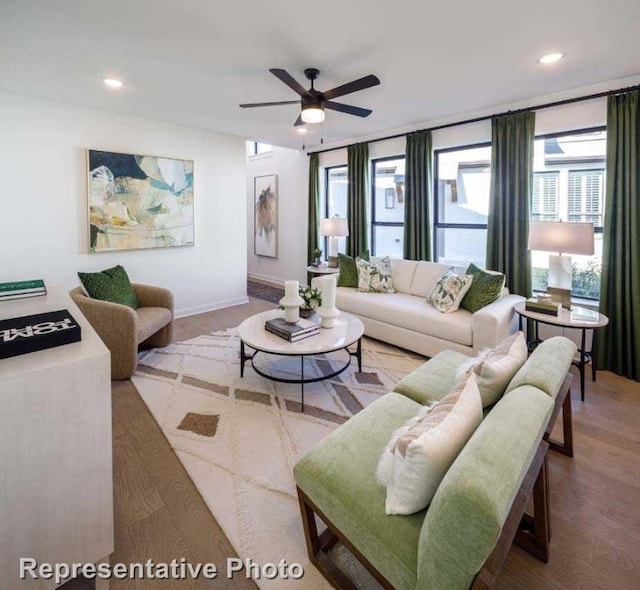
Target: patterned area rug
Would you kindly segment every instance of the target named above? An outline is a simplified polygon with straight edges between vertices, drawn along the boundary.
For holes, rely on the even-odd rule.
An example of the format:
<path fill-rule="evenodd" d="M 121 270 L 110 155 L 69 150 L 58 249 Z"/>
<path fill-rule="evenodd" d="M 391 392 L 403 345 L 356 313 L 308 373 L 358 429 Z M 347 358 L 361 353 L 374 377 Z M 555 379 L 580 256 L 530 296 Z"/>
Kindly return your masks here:
<path fill-rule="evenodd" d="M 392 389 L 395 383 L 423 362 L 423 358 L 375 341 L 363 338 L 363 371 L 358 373 L 356 359 L 345 372 L 334 378 L 305 386 L 305 413 L 300 413 L 300 386 L 269 381 L 259 376 L 247 362 L 244 377 L 240 378 L 239 345 L 235 329 L 200 337 L 143 354 L 132 380 L 207 504 L 241 558 L 260 563 L 301 563 L 306 573 L 301 580 L 255 580 L 261 588 L 329 588 L 328 583 L 308 561 L 292 471 L 294 464 L 307 450 L 358 411 Z M 283 376 L 299 375 L 300 359 L 259 355 L 255 362 Z M 346 351 L 305 359 L 305 374 L 328 374 L 336 363 L 345 363 Z M 365 579 L 357 585 L 369 589 L 371 583 Z"/>

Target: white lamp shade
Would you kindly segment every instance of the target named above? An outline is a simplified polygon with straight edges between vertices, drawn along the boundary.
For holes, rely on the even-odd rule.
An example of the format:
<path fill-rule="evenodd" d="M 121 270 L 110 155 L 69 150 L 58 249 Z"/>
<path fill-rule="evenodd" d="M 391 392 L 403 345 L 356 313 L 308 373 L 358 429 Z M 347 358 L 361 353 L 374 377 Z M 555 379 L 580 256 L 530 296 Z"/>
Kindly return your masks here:
<path fill-rule="evenodd" d="M 323 236 L 332 236 L 341 237 L 348 236 L 349 234 L 348 220 L 345 218 L 325 218 L 320 220 L 319 234 Z"/>
<path fill-rule="evenodd" d="M 528 249 L 532 250 L 583 255 L 594 255 L 594 227 L 592 223 L 541 221 L 532 221 L 529 228 Z"/>

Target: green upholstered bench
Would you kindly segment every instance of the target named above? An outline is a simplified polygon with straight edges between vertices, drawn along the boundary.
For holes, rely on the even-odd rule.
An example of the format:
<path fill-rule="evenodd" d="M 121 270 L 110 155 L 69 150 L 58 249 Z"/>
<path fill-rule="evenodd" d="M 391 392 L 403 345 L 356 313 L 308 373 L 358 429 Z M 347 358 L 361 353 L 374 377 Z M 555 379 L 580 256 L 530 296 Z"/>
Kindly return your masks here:
<path fill-rule="evenodd" d="M 428 508 L 408 516 L 387 516 L 384 508 L 386 491 L 376 483 L 375 471 L 382 451 L 394 432 L 424 404 L 439 399 L 452 387 L 456 366 L 469 357 L 449 352 L 440 353 L 398 384 L 396 391 L 383 396 L 337 429 L 310 450 L 296 465 L 294 470 L 310 559 L 335 587 L 350 588 L 350 583 L 333 564 L 326 551 L 340 539 L 385 588 L 451 590 L 488 585 L 497 576 L 513 538 L 541 559 L 546 560 L 549 535 L 548 527 L 546 466 L 547 436 L 558 399 L 564 398 L 571 382 L 569 370 L 576 346 L 566 338 L 558 337 L 543 342 L 515 376 L 501 400 L 493 406 L 445 476 Z M 535 516 L 524 520 L 530 531 L 519 530 L 526 502 L 533 493 Z M 329 527 L 322 535 L 318 535 L 314 513 Z"/>

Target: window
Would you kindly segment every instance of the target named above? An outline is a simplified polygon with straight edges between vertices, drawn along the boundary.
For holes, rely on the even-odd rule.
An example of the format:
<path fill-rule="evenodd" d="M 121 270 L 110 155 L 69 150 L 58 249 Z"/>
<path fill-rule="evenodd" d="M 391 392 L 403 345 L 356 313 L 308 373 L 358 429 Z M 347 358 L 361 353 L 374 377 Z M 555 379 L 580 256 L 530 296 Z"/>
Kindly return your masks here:
<path fill-rule="evenodd" d="M 460 148 L 435 150 L 435 187 L 434 226 L 435 230 L 434 243 L 434 259 L 438 262 L 460 266 L 466 266 L 471 262 L 481 267 L 485 267 L 487 231 L 487 223 L 489 204 L 491 147 L 489 143 Z"/>
<path fill-rule="evenodd" d="M 247 142 L 248 146 L 248 155 L 251 156 L 269 152 L 271 152 L 273 148 L 270 144 L 268 144 L 257 142 Z"/>
<path fill-rule="evenodd" d="M 573 277 L 573 296 L 597 300 L 599 295 L 601 271 L 606 151 L 606 131 L 602 129 L 593 129 L 579 132 L 536 138 L 534 154 L 534 182 L 530 217 L 534 220 L 544 220 L 572 222 L 593 222 L 595 231 L 594 256 L 572 255 Z M 549 252 L 532 252 L 533 282 L 534 292 L 547 290 Z"/>
<path fill-rule="evenodd" d="M 401 156 L 372 160 L 372 179 L 371 250 L 373 256 L 389 256 L 393 258 L 403 258 L 404 210 L 405 168 L 405 158 Z"/>
<path fill-rule="evenodd" d="M 531 209 L 531 218 L 537 221 L 557 221 L 559 213 L 559 195 L 558 191 L 559 183 L 559 174 L 556 172 L 538 172 L 534 173 L 533 184 L 533 189 Z"/>
<path fill-rule="evenodd" d="M 347 171 L 347 166 L 337 166 L 325 168 L 325 217 L 330 218 L 336 217 L 347 218 L 347 188 L 348 184 Z M 346 249 L 346 237 L 340 237 L 338 240 L 338 252 L 344 253 Z M 326 257 L 328 250 L 328 238 L 325 238 L 324 251 Z"/>

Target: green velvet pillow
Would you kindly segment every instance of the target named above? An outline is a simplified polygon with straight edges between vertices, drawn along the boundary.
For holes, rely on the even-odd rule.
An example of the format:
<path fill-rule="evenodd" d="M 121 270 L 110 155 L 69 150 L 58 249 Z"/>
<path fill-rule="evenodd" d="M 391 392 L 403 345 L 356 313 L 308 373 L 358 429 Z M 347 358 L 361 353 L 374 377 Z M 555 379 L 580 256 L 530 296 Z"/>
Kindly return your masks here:
<path fill-rule="evenodd" d="M 472 263 L 467 269 L 465 274 L 474 276 L 471 286 L 465 295 L 460 306 L 461 307 L 473 313 L 479 310 L 500 298 L 504 289 L 506 277 L 501 273 L 493 273 L 487 272 L 479 268 Z"/>
<path fill-rule="evenodd" d="M 125 270 L 121 265 L 99 272 L 93 273 L 77 273 L 88 295 L 92 298 L 120 304 L 128 306 L 134 309 L 138 309 L 138 301 L 133 287 Z"/>
<path fill-rule="evenodd" d="M 358 288 L 358 270 L 356 260 L 349 256 L 339 253 L 338 254 L 338 259 L 339 273 L 337 285 L 339 287 L 349 287 Z M 368 261 L 370 257 L 369 249 L 362 252 L 358 257 Z"/>

